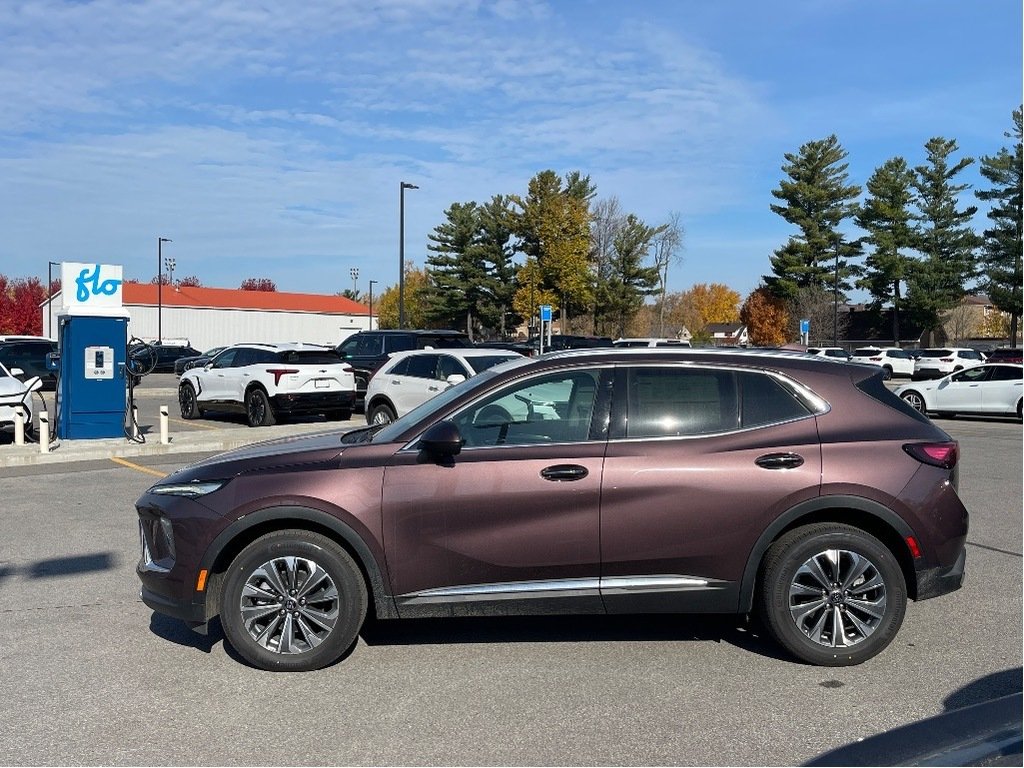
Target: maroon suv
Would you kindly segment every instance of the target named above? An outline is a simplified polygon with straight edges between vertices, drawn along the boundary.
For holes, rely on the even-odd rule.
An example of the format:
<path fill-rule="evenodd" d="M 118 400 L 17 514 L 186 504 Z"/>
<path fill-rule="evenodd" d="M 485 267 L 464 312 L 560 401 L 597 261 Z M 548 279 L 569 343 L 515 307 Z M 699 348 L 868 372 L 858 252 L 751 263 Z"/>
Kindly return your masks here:
<path fill-rule="evenodd" d="M 958 446 L 948 435 L 885 389 L 880 369 L 776 352 L 614 348 L 566 351 L 504 364 L 455 386 L 389 425 L 278 440 L 226 453 L 181 469 L 139 498 L 142 598 L 154 610 L 181 618 L 200 631 L 219 613 L 227 640 L 247 661 L 266 670 L 310 670 L 333 663 L 353 645 L 368 610 L 379 618 L 501 614 L 693 612 L 757 613 L 777 640 L 800 660 L 823 665 L 857 665 L 886 648 L 901 625 L 908 599 L 928 599 L 959 588 L 963 578 L 968 515 L 957 494 Z"/>

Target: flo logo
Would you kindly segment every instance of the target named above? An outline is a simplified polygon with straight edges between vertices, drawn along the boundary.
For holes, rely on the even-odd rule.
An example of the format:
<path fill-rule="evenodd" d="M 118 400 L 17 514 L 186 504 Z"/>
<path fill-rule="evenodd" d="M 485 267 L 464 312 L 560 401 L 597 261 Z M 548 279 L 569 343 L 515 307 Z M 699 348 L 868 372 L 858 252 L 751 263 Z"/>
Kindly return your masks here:
<path fill-rule="evenodd" d="M 78 302 L 86 302 L 93 296 L 114 296 L 123 280 L 118 279 L 108 279 L 100 282 L 100 264 L 91 266 L 91 272 L 89 267 L 82 269 L 75 281 L 77 287 L 76 294 Z"/>

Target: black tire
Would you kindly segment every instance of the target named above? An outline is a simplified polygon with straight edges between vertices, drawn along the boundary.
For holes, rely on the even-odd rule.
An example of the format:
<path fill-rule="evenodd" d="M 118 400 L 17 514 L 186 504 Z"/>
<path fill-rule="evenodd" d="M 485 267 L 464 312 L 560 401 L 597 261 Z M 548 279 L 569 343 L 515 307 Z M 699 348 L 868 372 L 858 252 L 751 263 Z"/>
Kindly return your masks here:
<path fill-rule="evenodd" d="M 892 379 L 893 375 L 893 370 L 890 366 L 886 365 L 887 366 L 883 366 L 883 380 L 887 381 Z"/>
<path fill-rule="evenodd" d="M 198 418 L 201 414 L 195 391 L 191 383 L 185 382 L 179 388 L 178 398 L 181 415 L 184 420 L 192 420 Z"/>
<path fill-rule="evenodd" d="M 367 415 L 367 423 L 371 425 L 383 425 L 392 423 L 397 417 L 394 409 L 386 403 L 378 403 L 371 408 Z"/>
<path fill-rule="evenodd" d="M 764 558 L 759 596 L 759 611 L 769 631 L 786 650 L 803 661 L 820 666 L 850 666 L 860 664 L 878 654 L 890 644 L 902 624 L 906 609 L 907 589 L 902 571 L 893 553 L 874 537 L 855 527 L 833 523 L 820 523 L 795 529 L 784 535 L 770 547 Z M 865 560 L 868 564 L 858 573 Z"/>
<path fill-rule="evenodd" d="M 276 424 L 276 416 L 266 392 L 258 387 L 254 387 L 247 392 L 245 398 L 245 409 L 247 422 L 250 427 L 271 426 Z"/>
<path fill-rule="evenodd" d="M 227 641 L 247 661 L 258 668 L 273 671 L 312 671 L 334 663 L 353 646 L 366 615 L 368 603 L 366 584 L 358 565 L 346 551 L 324 535 L 302 530 L 282 530 L 265 535 L 244 548 L 228 567 L 221 595 L 221 621 Z"/>
<path fill-rule="evenodd" d="M 1018 401 L 1016 409 L 1016 413 L 1018 420 L 1024 419 L 1024 399 Z"/>

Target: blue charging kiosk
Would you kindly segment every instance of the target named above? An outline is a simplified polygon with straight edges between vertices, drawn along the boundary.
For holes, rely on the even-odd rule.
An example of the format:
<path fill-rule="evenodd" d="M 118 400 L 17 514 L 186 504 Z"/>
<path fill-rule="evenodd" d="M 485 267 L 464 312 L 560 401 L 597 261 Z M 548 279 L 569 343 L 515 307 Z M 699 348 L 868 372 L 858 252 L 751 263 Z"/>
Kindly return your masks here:
<path fill-rule="evenodd" d="M 107 265 L 64 263 L 62 267 L 62 293 L 67 296 L 58 316 L 58 339 L 59 373 L 56 401 L 56 427 L 58 439 L 92 439 L 124 436 L 127 393 L 125 374 L 128 314 L 121 306 L 121 268 Z"/>

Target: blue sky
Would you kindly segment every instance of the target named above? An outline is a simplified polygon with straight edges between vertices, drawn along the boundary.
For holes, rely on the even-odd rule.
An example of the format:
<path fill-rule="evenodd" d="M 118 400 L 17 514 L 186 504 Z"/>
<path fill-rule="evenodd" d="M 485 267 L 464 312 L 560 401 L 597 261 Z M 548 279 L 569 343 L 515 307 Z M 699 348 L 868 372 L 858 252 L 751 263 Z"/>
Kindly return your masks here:
<path fill-rule="evenodd" d="M 397 282 L 399 181 L 421 187 L 406 193 L 406 259 L 423 265 L 427 236 L 450 204 L 522 191 L 540 169 L 590 174 L 600 198 L 617 197 L 623 208 L 656 225 L 678 211 L 684 230 L 682 261 L 670 272 L 670 289 L 683 290 L 697 282 L 723 282 L 746 295 L 769 269 L 768 258 L 793 231 L 770 207 L 786 153 L 834 133 L 849 153 L 850 180 L 863 186 L 872 171 L 893 155 L 922 164 L 924 142 L 936 135 L 958 140 L 961 157 L 996 153 L 1022 96 L 1022 5 L 1020 0 L 889 0 L 613 2 L 609 0 L 377 0 L 373 2 L 160 0 L 26 3 L 8 0 L 0 10 L 0 275 L 45 277 L 47 260 L 122 263 L 126 277 L 149 280 L 156 274 L 156 237 L 170 237 L 163 254 L 176 258 L 176 277 L 194 274 L 208 287 L 236 287 L 246 277 L 270 277 L 280 290 L 333 293 L 352 286 L 350 268 L 359 269 L 358 289 L 376 279 L 375 293 Z M 963 180 L 979 183 L 975 165 Z"/>

